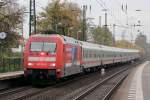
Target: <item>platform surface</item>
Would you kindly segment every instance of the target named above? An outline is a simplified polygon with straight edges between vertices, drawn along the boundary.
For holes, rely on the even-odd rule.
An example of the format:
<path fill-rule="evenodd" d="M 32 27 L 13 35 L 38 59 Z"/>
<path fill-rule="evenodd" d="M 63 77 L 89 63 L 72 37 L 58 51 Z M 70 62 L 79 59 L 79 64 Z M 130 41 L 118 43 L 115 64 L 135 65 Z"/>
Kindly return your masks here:
<path fill-rule="evenodd" d="M 23 76 L 23 73 L 25 72 L 21 71 L 14 71 L 16 72 L 12 72 L 0 73 L 0 80 L 3 80 L 15 78 Z"/>
<path fill-rule="evenodd" d="M 137 67 L 132 70 L 132 71 L 122 84 L 115 94 L 112 96 L 111 100 L 150 100 L 150 61 L 145 61 L 145 62 L 141 64 Z"/>

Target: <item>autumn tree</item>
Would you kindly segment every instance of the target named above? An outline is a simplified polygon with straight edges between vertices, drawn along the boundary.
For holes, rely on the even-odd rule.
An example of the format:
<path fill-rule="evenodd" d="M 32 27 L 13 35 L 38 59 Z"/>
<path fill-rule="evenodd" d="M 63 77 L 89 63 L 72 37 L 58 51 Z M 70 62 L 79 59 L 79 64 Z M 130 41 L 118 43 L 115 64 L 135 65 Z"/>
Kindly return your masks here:
<path fill-rule="evenodd" d="M 144 52 L 144 49 L 137 45 L 126 40 L 119 40 L 117 41 L 116 42 L 116 47 L 123 48 L 134 49 L 141 50 L 139 51 Z"/>
<path fill-rule="evenodd" d="M 109 30 L 108 28 L 102 27 L 95 27 L 97 28 L 93 29 L 93 33 L 92 31 L 93 35 L 94 41 L 99 44 L 108 45 L 112 45 L 112 34 Z"/>
<path fill-rule="evenodd" d="M 145 35 L 141 33 L 139 33 L 136 38 L 135 40 L 135 44 L 144 49 L 144 51 L 148 54 L 150 54 L 150 50 L 149 52 L 150 47 L 148 43 L 147 44 L 147 39 L 146 35 Z"/>
<path fill-rule="evenodd" d="M 135 45 L 132 43 L 126 40 L 120 40 L 116 41 L 116 47 L 123 48 L 135 48 Z"/>
<path fill-rule="evenodd" d="M 22 20 L 23 8 L 19 8 L 19 6 L 16 1 L 17 0 L 2 0 L 0 3 L 0 28 L 1 26 L 0 30 L 1 32 L 4 31 L 2 32 L 9 31 L 14 31 L 18 26 L 18 24 L 22 22 Z"/>
<path fill-rule="evenodd" d="M 45 9 L 44 11 L 39 14 L 39 19 L 38 17 L 37 24 L 38 22 L 37 27 L 38 31 L 49 30 L 55 31 L 59 33 L 60 34 L 71 36 L 75 37 L 76 39 L 77 33 L 81 28 L 81 10 L 78 6 L 77 4 L 66 1 L 66 0 L 62 2 L 59 1 L 61 0 L 53 0 Z"/>
<path fill-rule="evenodd" d="M 16 0 L 1 0 L 0 3 L 0 32 L 4 32 L 7 33 L 7 37 L 4 39 L 0 39 L 0 48 L 3 49 L 7 48 L 7 50 L 8 50 L 13 47 L 17 45 L 18 43 L 19 36 L 18 35 L 15 31 L 19 26 L 18 26 L 22 21 L 23 18 L 22 17 L 24 8 L 21 7 L 20 9 L 19 5 Z M 6 50 L 2 50 L 4 51 L 2 53 L 6 52 Z"/>

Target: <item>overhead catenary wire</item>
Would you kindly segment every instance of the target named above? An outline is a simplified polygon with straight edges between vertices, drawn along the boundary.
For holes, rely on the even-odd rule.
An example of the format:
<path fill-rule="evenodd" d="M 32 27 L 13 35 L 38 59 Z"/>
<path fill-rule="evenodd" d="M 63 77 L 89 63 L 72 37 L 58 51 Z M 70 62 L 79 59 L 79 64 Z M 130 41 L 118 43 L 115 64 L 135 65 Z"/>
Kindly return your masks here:
<path fill-rule="evenodd" d="M 116 2 L 119 7 L 119 11 L 123 13 L 127 16 L 126 19 L 126 23 L 123 24 L 119 19 L 121 17 L 118 17 L 118 19 L 110 7 L 109 9 L 108 7 L 104 1 L 102 0 L 96 0 L 98 4 L 99 4 L 101 8 L 106 9 L 107 9 L 107 13 L 111 15 L 113 18 L 115 25 L 115 26 L 126 29 L 126 31 L 128 31 L 130 27 L 133 32 L 132 28 L 133 30 L 133 25 L 129 25 L 129 21 L 128 20 L 130 16 L 129 17 L 128 11 L 128 7 L 127 2 L 123 11 L 122 8 L 121 10 L 122 4 L 117 0 L 117 2 Z M 132 36 L 132 32 L 130 32 L 131 34 Z M 112 0 L 108 0 L 110 1 Z"/>
<path fill-rule="evenodd" d="M 107 9 L 107 13 L 109 13 L 114 19 L 114 21 L 118 23 L 119 24 L 121 25 L 119 26 L 124 26 L 125 27 L 119 19 L 117 18 L 116 17 L 113 13 L 113 11 L 107 7 L 106 3 L 102 0 L 96 0 L 96 1 L 100 6 L 101 8 L 106 9 Z"/>

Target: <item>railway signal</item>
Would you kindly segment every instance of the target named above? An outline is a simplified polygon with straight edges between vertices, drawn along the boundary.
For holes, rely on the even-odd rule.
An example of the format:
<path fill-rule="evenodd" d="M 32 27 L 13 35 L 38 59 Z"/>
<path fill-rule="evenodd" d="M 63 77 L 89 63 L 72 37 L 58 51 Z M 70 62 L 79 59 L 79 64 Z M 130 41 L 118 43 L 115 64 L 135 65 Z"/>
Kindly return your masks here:
<path fill-rule="evenodd" d="M 7 33 L 3 32 L 1 32 L 0 35 L 0 39 L 5 39 L 7 37 Z"/>

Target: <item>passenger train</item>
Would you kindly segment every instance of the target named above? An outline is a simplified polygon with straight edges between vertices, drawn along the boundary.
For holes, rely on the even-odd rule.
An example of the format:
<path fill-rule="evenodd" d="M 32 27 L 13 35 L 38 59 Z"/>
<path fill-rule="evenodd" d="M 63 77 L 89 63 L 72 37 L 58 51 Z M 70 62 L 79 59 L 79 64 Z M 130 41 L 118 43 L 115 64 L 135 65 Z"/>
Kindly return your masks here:
<path fill-rule="evenodd" d="M 85 42 L 74 39 L 74 38 L 56 34 L 50 34 L 52 35 L 44 34 L 37 34 L 31 36 L 25 46 L 24 55 L 24 75 L 28 80 L 28 78 L 37 79 L 45 79 L 49 80 L 54 79 L 58 79 L 72 75 L 88 71 L 95 69 L 99 69 L 105 66 L 115 64 L 129 62 L 140 58 L 140 52 L 139 50 L 131 49 L 124 49 L 113 47 L 106 46 L 92 43 Z"/>

